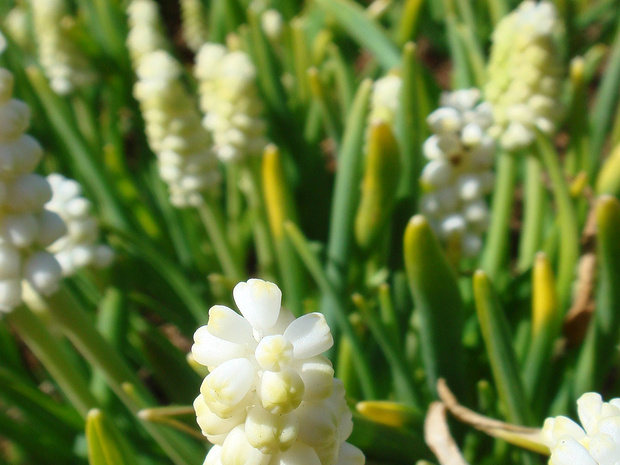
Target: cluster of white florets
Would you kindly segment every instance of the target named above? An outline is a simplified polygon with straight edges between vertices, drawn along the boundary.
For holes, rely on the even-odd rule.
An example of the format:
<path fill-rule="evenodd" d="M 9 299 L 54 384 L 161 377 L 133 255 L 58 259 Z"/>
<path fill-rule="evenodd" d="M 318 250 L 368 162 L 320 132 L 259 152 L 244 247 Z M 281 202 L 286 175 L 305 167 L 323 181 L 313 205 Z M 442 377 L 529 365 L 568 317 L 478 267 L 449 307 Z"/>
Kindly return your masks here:
<path fill-rule="evenodd" d="M 422 198 L 422 210 L 439 237 L 446 243 L 459 245 L 462 255 L 469 257 L 477 255 L 482 247 L 482 236 L 487 227 L 489 219 L 489 211 L 484 196 L 492 191 L 494 178 L 492 167 L 496 149 L 494 139 L 487 133 L 492 121 L 492 108 L 487 102 L 480 103 L 480 92 L 476 89 L 468 89 L 443 94 L 440 103 L 441 107 L 428 116 L 427 121 L 433 133 L 424 143 L 423 152 L 428 161 L 421 174 L 421 184 L 425 193 Z"/>
<path fill-rule="evenodd" d="M 74 19 L 68 15 L 67 8 L 64 0 L 33 0 L 31 2 L 39 59 L 46 75 L 50 82 L 50 86 L 57 94 L 64 95 L 70 94 L 78 87 L 91 83 L 94 79 L 94 75 L 85 58 L 77 47 L 75 41 L 71 36 L 71 28 L 75 26 Z"/>
<path fill-rule="evenodd" d="M 138 80 L 134 88 L 134 95 L 140 103 L 146 126 L 146 133 L 151 149 L 157 154 L 159 172 L 162 179 L 168 184 L 171 201 L 176 207 L 197 206 L 203 202 L 203 192 L 210 190 L 220 183 L 220 174 L 217 167 L 217 159 L 212 150 L 211 138 L 200 122 L 200 115 L 193 100 L 180 79 L 182 71 L 181 65 L 169 54 L 161 49 L 143 56 L 137 69 Z"/>
<path fill-rule="evenodd" d="M 493 35 L 493 42 L 488 70 L 488 80 L 485 90 L 485 97 L 493 106 L 494 124 L 490 131 L 499 141 L 503 148 L 509 151 L 519 150 L 528 146 L 533 142 L 536 128 L 547 134 L 553 133 L 562 114 L 562 109 L 559 100 L 564 69 L 555 40 L 560 24 L 555 6 L 549 1 L 536 2 L 527 0 L 498 24 Z"/>
<path fill-rule="evenodd" d="M 52 188 L 52 197 L 45 206 L 47 210 L 57 213 L 63 220 L 67 228 L 67 234 L 52 244 L 48 249 L 60 264 L 64 276 L 71 276 L 79 268 L 90 266 L 101 268 L 109 266 L 114 257 L 114 253 L 109 246 L 98 243 L 99 235 L 99 227 L 97 219 L 93 216 L 91 211 L 92 207 L 91 202 L 83 196 L 80 184 L 76 181 L 65 177 L 60 174 L 55 173 L 48 176 L 47 180 Z"/>
<path fill-rule="evenodd" d="M 52 254 L 44 250 L 50 245 L 66 233 L 66 228 L 61 218 L 55 213 L 45 210 L 44 206 L 51 197 L 51 188 L 45 177 L 32 173 L 44 153 L 37 140 L 25 133 L 29 125 L 30 113 L 28 106 L 24 102 L 12 98 L 13 76 L 8 70 L 0 68 L 0 311 L 9 311 L 21 303 L 22 295 L 22 281 L 27 280 L 34 289 L 41 294 L 48 295 L 56 291 L 62 275 L 60 266 Z"/>
<path fill-rule="evenodd" d="M 197 52 L 202 45 L 207 42 L 207 36 L 206 13 L 204 6 L 201 0 L 181 0 L 181 8 L 182 32 L 184 40 L 187 45 L 193 52 Z"/>
<path fill-rule="evenodd" d="M 230 52 L 221 44 L 207 43 L 201 47 L 196 58 L 195 75 L 199 83 L 200 105 L 204 115 L 203 126 L 213 134 L 216 153 L 223 162 L 234 161 L 261 154 L 266 144 L 265 134 L 266 124 L 262 116 L 263 106 L 258 94 L 256 83 L 256 69 L 247 54 L 239 50 Z"/>
<path fill-rule="evenodd" d="M 323 315 L 314 312 L 295 319 L 289 311 L 281 307 L 282 292 L 276 285 L 257 279 L 251 279 L 234 287 L 233 296 L 242 315 L 223 305 L 210 308 L 208 324 L 195 331 L 192 355 L 197 362 L 208 367 L 210 372 L 201 386 L 201 393 L 194 403 L 198 422 L 204 434 L 214 445 L 208 453 L 205 465 L 291 465 L 362 465 L 365 457 L 357 448 L 345 442 L 352 430 L 352 416 L 345 400 L 342 382 L 333 378 L 334 372 L 330 361 L 321 354 L 333 345 L 332 335 Z"/>
<path fill-rule="evenodd" d="M 370 123 L 384 122 L 390 125 L 394 124 L 399 104 L 399 97 L 402 84 L 402 80 L 399 76 L 391 74 L 376 80 L 373 86 L 370 105 L 369 118 Z"/>
<path fill-rule="evenodd" d="M 158 50 L 167 48 L 167 39 L 163 32 L 163 26 L 159 14 L 159 10 L 156 2 L 152 0 L 132 0 L 127 9 L 129 27 L 129 31 L 127 39 L 127 46 L 131 56 L 134 66 L 138 66 L 141 58 L 145 55 Z"/>
<path fill-rule="evenodd" d="M 602 397 L 597 393 L 586 393 L 579 398 L 577 402 L 579 420 L 580 418 L 581 426 L 569 418 L 561 416 L 546 419 L 543 428 L 543 434 L 546 445 L 550 448 L 551 454 L 549 465 L 617 465 L 620 461 L 620 398 L 613 399 L 608 402 L 603 402 Z"/>

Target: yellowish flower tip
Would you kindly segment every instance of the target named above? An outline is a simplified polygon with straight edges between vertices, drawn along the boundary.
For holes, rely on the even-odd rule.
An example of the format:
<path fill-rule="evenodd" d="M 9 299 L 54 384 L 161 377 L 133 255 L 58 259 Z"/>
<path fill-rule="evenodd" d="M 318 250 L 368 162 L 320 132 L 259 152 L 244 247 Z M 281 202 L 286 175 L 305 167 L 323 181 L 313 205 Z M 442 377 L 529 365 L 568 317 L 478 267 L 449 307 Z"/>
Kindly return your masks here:
<path fill-rule="evenodd" d="M 408 228 L 415 228 L 417 229 L 428 226 L 428 222 L 424 215 L 416 214 L 418 215 L 415 215 L 410 219 L 408 224 Z"/>
<path fill-rule="evenodd" d="M 612 151 L 601 168 L 596 181 L 596 192 L 599 194 L 611 194 L 616 195 L 620 194 L 620 144 L 618 144 Z"/>
<path fill-rule="evenodd" d="M 588 185 L 588 174 L 583 171 L 577 174 L 573 180 L 569 187 L 570 195 L 574 198 L 581 196 L 583 192 Z"/>
<path fill-rule="evenodd" d="M 537 335 L 543 327 L 553 320 L 557 316 L 558 306 L 558 300 L 554 277 L 551 264 L 546 254 L 539 252 L 536 256 L 533 269 L 533 289 L 532 320 L 532 332 L 533 336 Z"/>
<path fill-rule="evenodd" d="M 373 421 L 379 423 L 397 428 L 404 427 L 412 421 L 412 412 L 404 405 L 396 402 L 386 401 L 361 401 L 356 404 L 356 409 L 359 413 Z"/>
<path fill-rule="evenodd" d="M 583 57 L 579 56 L 572 59 L 570 65 L 570 76 L 572 81 L 581 83 L 584 78 L 585 65 L 585 61 Z"/>
<path fill-rule="evenodd" d="M 96 420 L 102 418 L 103 414 L 101 410 L 97 408 L 93 408 L 88 411 L 87 416 L 87 420 L 90 421 Z"/>

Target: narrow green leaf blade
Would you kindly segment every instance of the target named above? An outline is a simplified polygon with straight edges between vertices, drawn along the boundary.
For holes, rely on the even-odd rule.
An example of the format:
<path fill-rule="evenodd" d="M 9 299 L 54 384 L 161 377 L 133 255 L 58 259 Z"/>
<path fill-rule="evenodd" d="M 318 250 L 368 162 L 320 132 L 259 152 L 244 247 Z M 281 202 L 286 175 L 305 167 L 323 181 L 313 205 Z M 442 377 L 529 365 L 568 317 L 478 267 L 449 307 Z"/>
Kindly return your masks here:
<path fill-rule="evenodd" d="M 519 374 L 517 361 L 513 346 L 509 328 L 498 298 L 487 276 L 481 269 L 474 274 L 474 295 L 477 313 L 492 372 L 500 398 L 505 405 L 507 418 L 511 422 L 526 425 L 530 422 L 530 414 L 522 381 Z"/>
<path fill-rule="evenodd" d="M 464 357 L 461 341 L 464 321 L 463 306 L 456 277 L 431 229 L 427 220 L 422 215 L 416 215 L 410 221 L 405 231 L 404 240 L 404 258 L 410 289 L 420 320 L 420 335 L 422 354 L 426 370 L 426 376 L 431 392 L 436 392 L 436 383 L 442 376 L 459 395 L 464 396 L 465 382 Z"/>

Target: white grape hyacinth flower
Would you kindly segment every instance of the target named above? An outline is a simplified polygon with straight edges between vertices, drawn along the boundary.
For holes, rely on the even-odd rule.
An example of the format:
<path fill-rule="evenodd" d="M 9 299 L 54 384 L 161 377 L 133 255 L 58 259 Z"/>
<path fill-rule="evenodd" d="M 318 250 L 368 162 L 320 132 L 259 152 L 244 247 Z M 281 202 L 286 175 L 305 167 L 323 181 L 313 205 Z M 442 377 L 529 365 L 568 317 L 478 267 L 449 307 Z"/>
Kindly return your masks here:
<path fill-rule="evenodd" d="M 480 103 L 480 91 L 474 88 L 443 94 L 440 101 L 441 106 L 428 116 L 427 121 L 433 133 L 424 143 L 423 152 L 428 161 L 421 174 L 420 182 L 425 193 L 421 200 L 421 208 L 436 233 L 445 244 L 457 244 L 463 256 L 470 257 L 476 256 L 480 252 L 482 245 L 482 236 L 488 226 L 489 212 L 485 197 L 493 188 L 494 176 L 492 170 L 496 148 L 494 139 L 487 132 L 492 123 L 492 108 L 487 102 Z"/>
<path fill-rule="evenodd" d="M 192 97 L 184 86 L 181 79 L 182 69 L 181 64 L 166 51 L 158 50 L 142 57 L 137 69 L 138 81 L 134 87 L 134 95 L 139 102 L 146 125 L 146 134 L 150 146 L 157 156 L 159 173 L 168 186 L 172 205 L 179 207 L 199 206 L 203 201 L 203 194 L 214 190 L 219 184 L 221 179 L 210 135 L 201 125 L 200 114 Z"/>
<path fill-rule="evenodd" d="M 599 393 L 590 392 L 582 395 L 577 402 L 580 425 L 567 417 L 561 416 L 546 419 L 543 428 L 544 441 L 551 451 L 549 465 L 617 465 L 620 461 L 620 398 L 616 398 L 604 403 Z"/>
<path fill-rule="evenodd" d="M 76 88 L 92 83 L 95 77 L 93 70 L 89 67 L 86 59 L 77 46 L 70 30 L 75 24 L 75 19 L 68 14 L 68 8 L 65 0 L 30 0 L 33 17 L 35 36 L 37 42 L 39 59 L 53 91 L 60 95 L 67 95 L 73 92 Z"/>
<path fill-rule="evenodd" d="M 497 138 L 504 149 L 511 152 L 526 148 L 534 141 L 536 128 L 549 136 L 554 133 L 563 111 L 560 99 L 564 69 L 561 59 L 561 54 L 556 45 L 557 35 L 561 33 L 561 25 L 556 8 L 551 1 L 537 2 L 526 0 L 514 11 L 500 21 L 493 34 L 493 41 L 488 69 L 488 79 L 485 89 L 485 98 L 493 105 L 494 123 L 491 132 Z"/>
<path fill-rule="evenodd" d="M 46 205 L 47 210 L 57 213 L 62 219 L 67 227 L 67 233 L 48 247 L 48 251 L 52 252 L 61 266 L 64 276 L 71 276 L 80 268 L 90 266 L 97 268 L 104 268 L 110 265 L 114 257 L 114 252 L 108 245 L 98 243 L 99 235 L 99 227 L 97 219 L 92 215 L 92 203 L 82 195 L 82 188 L 77 181 L 69 179 L 58 173 L 53 173 L 46 177 L 52 189 L 52 197 Z"/>
<path fill-rule="evenodd" d="M 261 155 L 267 143 L 265 136 L 266 124 L 263 118 L 263 104 L 259 97 L 256 82 L 256 68 L 246 53 L 239 50 L 229 52 L 223 44 L 205 43 L 196 56 L 195 76 L 199 83 L 200 107 L 205 116 L 202 121 L 203 126 L 213 135 L 216 153 L 222 162 L 239 161 L 248 157 Z"/>
<path fill-rule="evenodd" d="M 282 293 L 275 284 L 256 279 L 237 284 L 232 295 L 242 315 L 225 306 L 217 305 L 210 309 L 208 324 L 195 332 L 192 354 L 195 361 L 208 367 L 210 373 L 205 379 L 194 405 L 202 432 L 214 445 L 206 456 L 205 465 L 361 465 L 366 461 L 361 451 L 345 442 L 352 430 L 352 416 L 345 400 L 343 383 L 334 377 L 332 365 L 322 354 L 333 345 L 332 335 L 323 314 L 311 313 L 296 319 L 287 309 L 281 307 Z"/>
<path fill-rule="evenodd" d="M 28 281 L 34 290 L 44 295 L 49 295 L 55 292 L 62 277 L 61 267 L 53 255 L 44 249 L 66 233 L 66 227 L 62 219 L 55 213 L 44 209 L 45 204 L 49 201 L 52 195 L 51 187 L 45 177 L 32 173 L 44 154 L 42 148 L 34 138 L 25 133 L 30 123 L 30 110 L 25 103 L 12 97 L 14 77 L 8 69 L 0 68 L 0 311 L 9 311 L 22 303 L 22 285 L 24 280 Z"/>

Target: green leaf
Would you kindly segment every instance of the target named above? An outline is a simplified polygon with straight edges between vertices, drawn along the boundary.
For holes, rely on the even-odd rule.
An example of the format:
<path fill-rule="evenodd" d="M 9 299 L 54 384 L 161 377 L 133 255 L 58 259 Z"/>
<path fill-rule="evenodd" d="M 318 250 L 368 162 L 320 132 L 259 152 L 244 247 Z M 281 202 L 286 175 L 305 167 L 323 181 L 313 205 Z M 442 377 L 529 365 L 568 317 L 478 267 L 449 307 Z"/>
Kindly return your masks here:
<path fill-rule="evenodd" d="M 421 347 L 428 385 L 431 392 L 435 393 L 438 379 L 442 377 L 447 379 L 449 384 L 459 395 L 464 396 L 465 384 L 464 356 L 461 341 L 464 322 L 463 306 L 455 274 L 432 231 L 427 220 L 422 215 L 416 215 L 409 222 L 404 233 L 404 259 L 411 293 L 420 322 L 420 335 Z"/>
<path fill-rule="evenodd" d="M 361 188 L 361 198 L 355 220 L 355 237 L 361 248 L 367 251 L 375 246 L 378 240 L 386 235 L 386 228 L 393 210 L 397 192 L 393 185 L 399 181 L 400 173 L 400 156 L 397 143 L 388 124 L 383 122 L 368 127 L 368 136 L 365 172 Z"/>
<path fill-rule="evenodd" d="M 392 42 L 379 25 L 367 17 L 362 7 L 350 0 L 316 0 L 316 3 L 327 13 L 333 16 L 336 20 L 359 44 L 372 52 L 377 60 L 386 71 L 398 65 L 400 58 L 397 46 Z"/>
<path fill-rule="evenodd" d="M 594 157 L 600 157 L 612 120 L 613 111 L 620 96 L 620 88 L 617 83 L 620 82 L 620 22 L 619 22 L 606 69 L 602 76 L 602 80 L 597 94 L 591 117 L 591 134 L 592 134 L 590 150 Z"/>
<path fill-rule="evenodd" d="M 192 285 L 183 272 L 176 264 L 140 238 L 132 234 L 124 232 L 118 231 L 113 240 L 114 245 L 147 262 L 174 290 L 178 296 L 185 304 L 185 308 L 193 318 L 195 322 L 202 323 L 206 323 L 208 316 L 208 307 L 204 302 L 200 295 L 194 290 Z"/>
<path fill-rule="evenodd" d="M 414 464 L 421 458 L 430 458 L 431 454 L 418 432 L 391 427 L 368 419 L 359 414 L 353 413 L 354 426 L 352 434 L 347 441 L 363 450 L 368 459 L 375 459 L 383 463 L 387 461 L 404 465 Z"/>
<path fill-rule="evenodd" d="M 516 355 L 512 343 L 512 337 L 503 310 L 487 276 L 481 269 L 475 272 L 473 281 L 476 309 L 492 372 L 499 396 L 505 406 L 506 416 L 510 422 L 528 426 L 530 420 L 530 415 L 528 405 L 518 367 Z"/>
<path fill-rule="evenodd" d="M 90 465 L 132 465 L 137 463 L 133 453 L 124 439 L 111 422 L 106 418 L 101 410 L 97 409 L 91 409 L 88 414 L 86 424 L 86 436 L 88 444 L 88 456 Z"/>
<path fill-rule="evenodd" d="M 368 361 L 365 356 L 363 347 L 345 311 L 342 296 L 336 292 L 333 285 L 299 228 L 291 222 L 286 222 L 283 228 L 290 239 L 301 259 L 319 287 L 324 297 L 334 304 L 333 309 L 334 313 L 333 318 L 352 347 L 352 359 L 364 394 L 367 399 L 376 398 L 374 381 Z M 331 326 L 333 333 L 335 326 Z"/>
<path fill-rule="evenodd" d="M 536 147 L 539 155 L 551 179 L 552 189 L 557 206 L 560 231 L 559 267 L 557 282 L 561 309 L 565 309 L 569 304 L 575 269 L 579 255 L 579 228 L 576 211 L 569 190 L 567 182 L 559 162 L 559 156 L 548 137 L 537 131 Z"/>
<path fill-rule="evenodd" d="M 338 170 L 336 175 L 330 222 L 329 238 L 328 240 L 326 273 L 337 294 L 342 294 L 346 281 L 346 265 L 349 261 L 353 242 L 353 233 L 354 219 L 360 195 L 359 188 L 363 163 L 363 148 L 368 106 L 372 83 L 369 79 L 360 84 L 346 124 L 343 141 L 338 154 Z M 339 304 L 332 301 L 328 296 L 324 296 L 321 305 L 321 309 L 331 325 L 335 322 L 334 318 L 335 308 Z"/>

